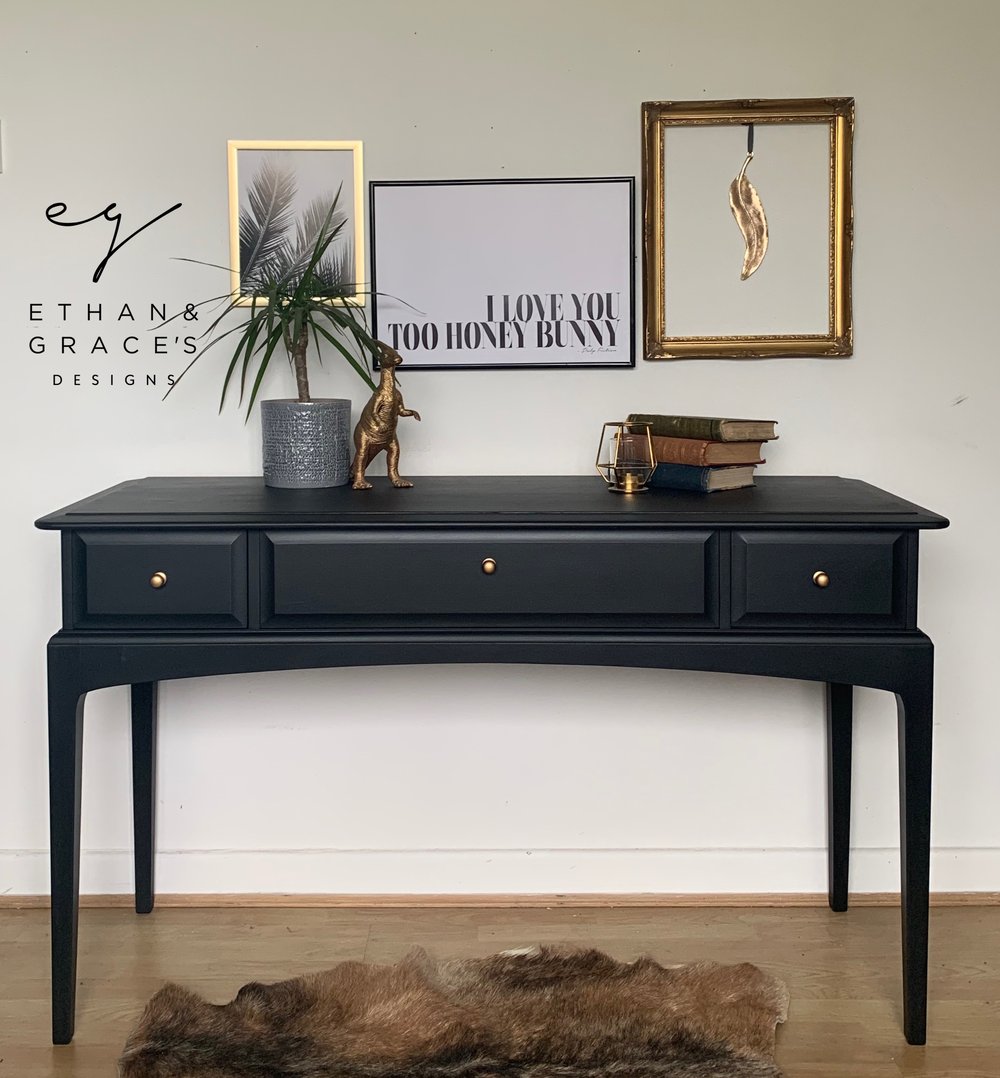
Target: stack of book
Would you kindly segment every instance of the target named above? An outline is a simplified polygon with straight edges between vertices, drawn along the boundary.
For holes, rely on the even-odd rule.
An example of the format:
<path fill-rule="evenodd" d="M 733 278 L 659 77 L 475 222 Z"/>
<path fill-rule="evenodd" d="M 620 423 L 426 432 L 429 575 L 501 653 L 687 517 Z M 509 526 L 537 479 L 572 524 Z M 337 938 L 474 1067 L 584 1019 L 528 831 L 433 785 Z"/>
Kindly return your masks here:
<path fill-rule="evenodd" d="M 764 463 L 761 454 L 763 443 L 776 438 L 775 421 L 679 415 L 634 414 L 628 416 L 627 423 L 637 425 L 639 432 L 648 424 L 656 467 L 649 482 L 650 487 L 703 491 L 730 490 L 754 485 L 754 473 L 758 464 Z"/>

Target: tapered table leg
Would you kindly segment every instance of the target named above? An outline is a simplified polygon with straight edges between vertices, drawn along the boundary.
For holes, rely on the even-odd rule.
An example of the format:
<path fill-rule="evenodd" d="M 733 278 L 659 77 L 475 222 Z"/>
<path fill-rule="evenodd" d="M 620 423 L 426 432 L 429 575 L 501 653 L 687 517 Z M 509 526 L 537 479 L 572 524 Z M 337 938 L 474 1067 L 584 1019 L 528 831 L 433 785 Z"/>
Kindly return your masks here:
<path fill-rule="evenodd" d="M 62 668 L 63 664 L 49 659 L 48 710 L 49 792 L 50 822 L 52 1025 L 53 1044 L 69 1044 L 74 1032 L 79 897 L 80 823 L 84 694 Z"/>
<path fill-rule="evenodd" d="M 850 839 L 853 716 L 853 685 L 827 682 L 826 691 L 828 809 L 828 869 L 829 905 L 832 910 L 842 912 L 848 908 L 848 894 Z"/>
<path fill-rule="evenodd" d="M 904 1035 L 909 1044 L 926 1044 L 929 895 L 930 826 L 932 759 L 932 669 L 929 663 L 922 678 L 913 678 L 904 690 L 897 693 L 899 738 L 903 980 Z"/>
<path fill-rule="evenodd" d="M 155 808 L 156 786 L 155 780 L 157 709 L 157 682 L 146 682 L 131 685 L 131 724 L 135 885 L 135 908 L 137 913 L 146 914 L 152 911 L 154 902 Z"/>

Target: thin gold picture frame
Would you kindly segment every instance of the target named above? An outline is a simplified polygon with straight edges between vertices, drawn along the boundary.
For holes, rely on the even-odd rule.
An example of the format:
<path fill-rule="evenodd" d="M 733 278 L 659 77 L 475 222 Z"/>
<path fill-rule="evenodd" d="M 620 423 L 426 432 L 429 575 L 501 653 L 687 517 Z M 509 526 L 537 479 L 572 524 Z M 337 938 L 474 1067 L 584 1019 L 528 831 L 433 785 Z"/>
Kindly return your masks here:
<path fill-rule="evenodd" d="M 853 210 L 852 170 L 853 157 L 854 98 L 644 102 L 642 107 L 643 135 L 642 159 L 644 320 L 645 358 L 651 360 L 694 358 L 756 358 L 790 356 L 850 356 L 853 352 L 852 292 Z M 665 135 L 671 126 L 825 124 L 829 126 L 829 200 L 828 331 L 824 334 L 777 334 L 734 336 L 676 336 L 669 333 L 668 318 L 669 297 L 665 297 L 665 200 L 667 196 L 664 174 Z"/>
<path fill-rule="evenodd" d="M 231 291 L 238 305 L 249 306 L 254 301 L 241 293 L 241 281 L 239 219 L 240 215 L 239 154 L 240 150 L 275 151 L 342 151 L 352 156 L 350 172 L 352 178 L 353 250 L 355 274 L 358 279 L 355 293 L 329 302 L 362 306 L 365 302 L 365 293 L 360 281 L 366 268 L 364 241 L 364 204 L 363 149 L 361 140 L 227 140 Z M 258 297 L 257 305 L 267 301 Z"/>

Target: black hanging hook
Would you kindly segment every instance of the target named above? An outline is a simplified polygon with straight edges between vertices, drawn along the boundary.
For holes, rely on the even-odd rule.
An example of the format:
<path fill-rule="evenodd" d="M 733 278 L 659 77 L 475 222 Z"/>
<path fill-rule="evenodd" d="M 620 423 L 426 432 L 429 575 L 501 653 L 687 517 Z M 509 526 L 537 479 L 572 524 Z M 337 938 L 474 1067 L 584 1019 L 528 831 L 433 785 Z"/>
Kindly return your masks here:
<path fill-rule="evenodd" d="M 754 144 L 754 123 L 747 124 L 748 131 L 747 136 L 747 152 L 750 156 L 753 154 Z"/>

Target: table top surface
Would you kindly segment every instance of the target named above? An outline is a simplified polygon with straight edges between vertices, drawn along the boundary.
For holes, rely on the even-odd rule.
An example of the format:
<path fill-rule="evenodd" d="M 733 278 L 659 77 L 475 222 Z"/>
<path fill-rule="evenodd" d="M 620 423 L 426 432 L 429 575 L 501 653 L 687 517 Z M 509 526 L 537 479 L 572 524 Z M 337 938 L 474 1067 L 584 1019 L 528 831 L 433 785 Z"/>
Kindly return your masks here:
<path fill-rule="evenodd" d="M 616 495 L 596 476 L 413 476 L 414 488 L 397 490 L 383 477 L 374 477 L 371 491 L 355 491 L 349 487 L 291 490 L 266 487 L 261 477 L 152 477 L 124 482 L 38 519 L 36 526 L 43 529 L 95 528 L 256 527 L 459 525 L 501 526 L 506 525 L 752 526 L 943 528 L 949 524 L 945 518 L 860 480 L 826 476 L 759 476 L 754 487 L 708 494 L 657 489 L 637 495 Z"/>

